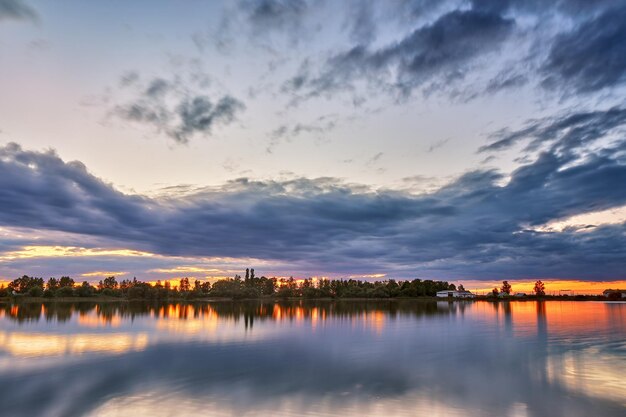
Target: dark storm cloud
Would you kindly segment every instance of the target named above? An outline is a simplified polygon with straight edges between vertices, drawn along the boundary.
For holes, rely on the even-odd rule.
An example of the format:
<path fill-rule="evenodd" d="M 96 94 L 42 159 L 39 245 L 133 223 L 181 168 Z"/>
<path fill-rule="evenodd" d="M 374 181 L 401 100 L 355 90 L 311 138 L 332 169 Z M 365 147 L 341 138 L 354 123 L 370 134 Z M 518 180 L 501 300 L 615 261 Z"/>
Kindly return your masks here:
<path fill-rule="evenodd" d="M 436 81 L 449 82 L 463 78 L 467 70 L 467 65 L 476 58 L 493 51 L 510 35 L 515 26 L 515 21 L 493 13 L 473 10 L 457 10 L 439 17 L 434 23 L 418 28 L 400 41 L 378 49 L 372 49 L 360 44 L 345 52 L 335 55 L 326 62 L 325 68 L 319 76 L 308 80 L 305 86 L 314 95 L 346 89 L 357 79 L 364 79 L 377 84 L 383 83 L 393 90 L 408 94 L 414 89 L 430 82 Z"/>
<path fill-rule="evenodd" d="M 626 126 L 626 108 L 615 107 L 608 110 L 601 110 L 582 112 L 571 112 L 562 116 L 529 121 L 523 129 L 515 131 L 506 130 L 497 132 L 492 135 L 497 140 L 480 148 L 480 152 L 505 150 L 521 142 L 526 143 L 526 151 L 534 151 L 543 147 L 550 147 L 555 152 L 566 153 L 578 150 L 593 144 L 597 140 L 609 137 L 610 133 L 623 133 L 619 137 L 622 141 Z"/>
<path fill-rule="evenodd" d="M 0 20 L 8 19 L 21 20 L 37 20 L 38 16 L 34 9 L 21 0 L 0 0 Z"/>
<path fill-rule="evenodd" d="M 567 95 L 573 91 L 589 94 L 623 85 L 626 77 L 626 6 L 619 0 L 590 2 L 579 0 L 474 0 L 467 3 L 450 1 L 433 3 L 407 0 L 383 6 L 364 0 L 350 3 L 345 9 L 351 46 L 339 52 L 331 51 L 305 59 L 296 74 L 283 83 L 283 92 L 291 93 L 299 100 L 345 92 L 356 94 L 362 91 L 364 82 L 374 91 L 404 97 L 419 89 L 425 94 L 442 93 L 471 99 L 479 96 L 529 84 Z M 386 44 L 373 46 L 372 42 L 378 33 L 403 33 L 402 25 L 410 25 L 412 32 Z M 501 57 L 495 54 L 504 51 Z"/>
<path fill-rule="evenodd" d="M 543 84 L 549 88 L 565 86 L 570 86 L 580 92 L 585 93 L 622 85 L 626 80 L 626 6 L 623 2 L 620 7 L 607 10 L 599 16 L 584 22 L 570 31 L 557 36 L 550 50 L 549 56 L 543 66 L 545 77 Z"/>
<path fill-rule="evenodd" d="M 146 124 L 167 135 L 178 143 L 185 144 L 195 135 L 211 135 L 213 130 L 217 126 L 224 126 L 232 123 L 238 114 L 245 109 L 244 103 L 229 95 L 224 95 L 215 100 L 193 88 L 183 86 L 179 79 L 172 81 L 161 78 L 154 78 L 144 86 L 139 85 L 133 99 L 126 103 L 115 106 L 111 113 L 121 119 L 133 122 Z M 123 88 L 135 87 L 139 82 L 139 77 L 135 72 L 123 76 L 120 82 Z"/>
<path fill-rule="evenodd" d="M 0 149 L 0 182 L 2 189 L 0 196 L 0 206 L 6 214 L 13 218 L 15 227 L 33 220 L 32 227 L 89 234 L 100 228 L 95 223 L 108 223 L 112 226 L 133 223 L 148 226 L 142 218 L 150 214 L 153 204 L 147 199 L 137 196 L 127 196 L 115 190 L 109 185 L 89 174 L 84 165 L 79 162 L 64 163 L 53 151 L 42 153 L 25 151 L 15 144 L 10 144 Z M 33 202 L 36 197 L 43 206 L 39 207 Z M 11 187 L 11 182 L 19 182 L 19 186 Z M 2 223 L 8 226 L 8 219 Z M 135 233 L 129 230 L 129 236 Z M 22 175 L 28 176 L 19 180 Z"/>
<path fill-rule="evenodd" d="M 591 17 L 596 12 L 619 5 L 621 0 L 596 0 L 592 1 L 584 0 L 471 0 L 470 2 L 472 9 L 486 11 L 500 14 L 513 12 L 517 13 L 538 14 L 552 13 L 556 12 L 579 17 L 584 17 L 583 13 L 587 14 L 591 13 Z"/>
<path fill-rule="evenodd" d="M 331 178 L 266 181 L 236 180 L 218 188 L 202 190 L 186 196 L 154 199 L 122 193 L 88 173 L 82 164 L 74 162 L 65 163 L 56 154 L 25 151 L 13 143 L 0 150 L 0 225 L 62 231 L 126 242 L 128 247 L 152 251 L 166 255 L 252 257 L 297 264 L 301 270 L 355 273 L 377 271 L 410 275 L 421 273 L 448 278 L 528 277 L 620 278 L 626 264 L 626 224 L 616 224 L 581 230 L 573 228 L 560 232 L 541 232 L 535 226 L 583 213 L 626 206 L 626 166 L 622 141 L 580 161 L 567 154 L 549 151 L 513 172 L 508 183 L 502 185 L 503 175 L 495 171 L 470 172 L 432 193 L 416 195 L 349 185 Z"/>

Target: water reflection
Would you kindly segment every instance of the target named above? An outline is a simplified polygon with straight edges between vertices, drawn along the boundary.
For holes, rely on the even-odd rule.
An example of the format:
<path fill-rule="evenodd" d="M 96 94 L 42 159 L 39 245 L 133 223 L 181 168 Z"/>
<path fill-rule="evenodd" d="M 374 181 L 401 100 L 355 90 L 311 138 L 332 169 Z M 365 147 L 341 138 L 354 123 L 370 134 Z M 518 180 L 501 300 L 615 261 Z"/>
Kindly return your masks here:
<path fill-rule="evenodd" d="M 298 302 L 290 303 L 256 302 L 171 305 L 132 303 L 21 304 L 0 306 L 0 403 L 4 414 L 13 416 L 54 415 L 73 416 L 94 415 L 350 415 L 535 416 L 622 416 L 626 411 L 626 304 L 579 302 L 535 302 L 463 303 L 400 301 L 378 302 Z"/>

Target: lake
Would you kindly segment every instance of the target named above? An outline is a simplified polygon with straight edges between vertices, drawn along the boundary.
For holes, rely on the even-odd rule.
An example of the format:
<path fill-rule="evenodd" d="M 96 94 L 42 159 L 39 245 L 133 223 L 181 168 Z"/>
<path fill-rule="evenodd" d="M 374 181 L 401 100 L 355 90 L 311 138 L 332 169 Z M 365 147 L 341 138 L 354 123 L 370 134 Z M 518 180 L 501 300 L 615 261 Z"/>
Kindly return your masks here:
<path fill-rule="evenodd" d="M 121 303 L 67 303 L 0 305 L 0 416 L 252 416 L 512 416 L 626 416 L 626 303 L 536 301 L 466 302 L 387 301 L 297 302 L 290 303 L 258 302 L 223 302 L 183 305 L 164 305 Z"/>

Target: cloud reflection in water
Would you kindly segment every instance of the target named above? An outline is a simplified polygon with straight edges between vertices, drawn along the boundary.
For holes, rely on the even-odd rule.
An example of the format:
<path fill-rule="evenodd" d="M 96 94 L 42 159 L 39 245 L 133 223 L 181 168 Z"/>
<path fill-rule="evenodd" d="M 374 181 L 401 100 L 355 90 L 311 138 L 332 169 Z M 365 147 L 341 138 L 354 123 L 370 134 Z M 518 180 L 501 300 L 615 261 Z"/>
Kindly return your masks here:
<path fill-rule="evenodd" d="M 54 315 L 48 308 L 48 316 L 33 307 L 30 313 L 7 309 L 0 319 L 0 329 L 6 337 L 33 337 L 46 331 L 51 338 L 81 338 L 89 334 L 113 341 L 121 334 L 147 335 L 144 346 L 116 351 L 91 350 L 78 362 L 72 350 L 64 350 L 54 362 L 42 362 L 40 367 L 21 368 L 2 360 L 0 402 L 8 416 L 54 415 L 71 416 L 94 415 L 304 415 L 411 415 L 420 414 L 454 416 L 621 416 L 626 409 L 626 388 L 619 383 L 626 369 L 623 335 L 626 329 L 626 304 L 530 302 L 456 304 L 407 302 L 325 303 L 290 304 L 222 303 L 200 306 L 148 306 L 142 305 L 78 306 Z M 116 318 L 116 327 L 83 327 L 79 315 Z M 19 353 L 0 343 L 3 358 L 17 359 Z M 577 331 L 561 332 L 559 328 L 571 326 Z M 581 308 L 586 316 L 581 318 L 576 309 Z"/>

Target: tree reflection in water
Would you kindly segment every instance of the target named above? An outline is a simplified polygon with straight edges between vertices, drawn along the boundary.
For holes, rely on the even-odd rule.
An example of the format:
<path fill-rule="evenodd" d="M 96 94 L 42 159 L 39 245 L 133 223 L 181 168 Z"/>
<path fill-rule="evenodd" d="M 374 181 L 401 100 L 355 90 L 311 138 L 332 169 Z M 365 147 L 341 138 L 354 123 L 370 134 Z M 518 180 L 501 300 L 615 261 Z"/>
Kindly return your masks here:
<path fill-rule="evenodd" d="M 626 304 L 555 302 L 488 302 L 348 301 L 301 301 L 291 302 L 219 302 L 207 304 L 63 303 L 4 305 L 0 310 L 0 401 L 7 416 L 54 415 L 194 415 L 198 414 L 255 415 L 362 415 L 561 416 L 624 416 L 626 391 L 621 379 L 625 372 Z M 40 359 L 54 354 L 54 361 Z M 34 357 L 38 345 L 42 350 Z"/>

